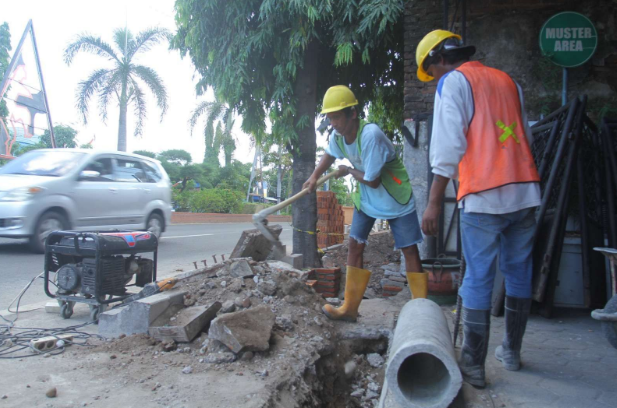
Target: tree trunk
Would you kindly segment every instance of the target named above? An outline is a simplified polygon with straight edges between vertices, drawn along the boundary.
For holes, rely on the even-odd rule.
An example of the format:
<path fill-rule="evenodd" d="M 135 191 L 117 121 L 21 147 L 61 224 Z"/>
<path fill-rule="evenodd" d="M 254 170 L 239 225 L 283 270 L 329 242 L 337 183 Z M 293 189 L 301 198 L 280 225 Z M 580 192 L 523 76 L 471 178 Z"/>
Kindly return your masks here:
<path fill-rule="evenodd" d="M 297 99 L 297 118 L 299 119 L 306 115 L 309 119 L 309 125 L 298 131 L 298 138 L 293 151 L 293 193 L 295 194 L 301 191 L 303 183 L 307 180 L 315 169 L 316 147 L 316 135 L 314 125 L 317 101 L 316 91 L 317 73 L 317 45 L 314 41 L 308 46 L 304 56 L 304 66 L 298 73 L 294 89 L 294 94 Z M 293 224 L 295 228 L 293 232 L 293 253 L 303 253 L 304 267 L 317 267 L 322 264 L 317 252 L 317 241 L 315 233 L 306 233 L 316 231 L 317 218 L 316 193 L 304 197 L 293 204 L 292 210 Z"/>
<path fill-rule="evenodd" d="M 118 151 L 127 151 L 127 95 L 126 82 L 124 82 L 122 88 L 119 104 L 120 110 L 119 120 L 118 137 Z"/>

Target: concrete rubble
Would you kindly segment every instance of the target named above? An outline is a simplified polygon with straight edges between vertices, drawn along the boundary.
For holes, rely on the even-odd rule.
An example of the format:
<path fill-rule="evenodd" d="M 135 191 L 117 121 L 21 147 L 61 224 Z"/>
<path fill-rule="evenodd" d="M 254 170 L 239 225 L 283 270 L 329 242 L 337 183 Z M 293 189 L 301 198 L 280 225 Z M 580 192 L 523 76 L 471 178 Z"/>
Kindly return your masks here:
<path fill-rule="evenodd" d="M 212 321 L 208 333 L 209 338 L 219 341 L 227 346 L 233 353 L 237 354 L 243 351 L 264 351 L 268 350 L 272 330 L 275 320 L 275 316 L 271 309 L 265 305 L 260 305 L 254 308 L 239 312 L 226 314 L 219 317 Z"/>

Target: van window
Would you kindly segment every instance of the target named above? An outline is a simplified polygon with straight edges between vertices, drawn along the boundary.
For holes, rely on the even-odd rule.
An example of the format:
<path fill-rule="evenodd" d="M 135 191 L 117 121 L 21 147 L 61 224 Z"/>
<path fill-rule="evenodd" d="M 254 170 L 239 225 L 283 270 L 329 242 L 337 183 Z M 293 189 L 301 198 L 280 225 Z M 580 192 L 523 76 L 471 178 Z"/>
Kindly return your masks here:
<path fill-rule="evenodd" d="M 130 159 L 118 158 L 116 161 L 117 164 L 115 168 L 114 175 L 115 180 L 121 182 L 144 182 L 146 177 L 141 165 L 140 161 L 134 159 Z"/>
<path fill-rule="evenodd" d="M 162 178 L 162 176 L 159 172 L 157 168 L 153 165 L 145 161 L 141 161 L 142 165 L 144 169 L 146 177 L 145 182 L 151 183 L 155 183 L 160 181 Z"/>
<path fill-rule="evenodd" d="M 99 172 L 99 176 L 96 178 L 87 178 L 82 181 L 102 181 L 106 182 L 109 181 L 113 181 L 113 172 L 112 159 L 103 157 L 92 161 L 82 170 L 87 171 L 94 171 Z"/>

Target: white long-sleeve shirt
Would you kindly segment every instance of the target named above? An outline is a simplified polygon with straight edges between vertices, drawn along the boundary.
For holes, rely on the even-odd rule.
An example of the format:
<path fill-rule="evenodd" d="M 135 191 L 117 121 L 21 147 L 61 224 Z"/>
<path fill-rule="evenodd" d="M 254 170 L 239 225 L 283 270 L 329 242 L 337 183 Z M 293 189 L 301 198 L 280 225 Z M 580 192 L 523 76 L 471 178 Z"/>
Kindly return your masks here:
<path fill-rule="evenodd" d="M 458 71 L 451 71 L 440 79 L 435 97 L 432 135 L 429 156 L 433 173 L 447 178 L 458 179 L 458 166 L 467 149 L 467 143 L 466 134 L 474 113 L 474 103 L 471 86 L 462 73 Z M 540 205 L 541 199 L 539 183 L 508 184 L 498 188 L 465 196 L 459 203 L 459 208 L 464 208 L 464 212 L 470 212 L 494 214 L 505 214 Z M 529 128 L 524 108 L 522 89 L 516 84 L 520 100 L 525 133 L 530 146 L 532 142 L 532 134 Z"/>

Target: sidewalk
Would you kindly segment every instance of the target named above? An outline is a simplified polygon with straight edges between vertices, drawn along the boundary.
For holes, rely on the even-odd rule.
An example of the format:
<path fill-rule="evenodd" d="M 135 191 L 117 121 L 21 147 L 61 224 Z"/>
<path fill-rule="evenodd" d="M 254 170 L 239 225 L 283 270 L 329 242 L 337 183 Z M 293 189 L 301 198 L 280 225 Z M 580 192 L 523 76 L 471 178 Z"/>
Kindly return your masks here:
<path fill-rule="evenodd" d="M 465 399 L 465 407 L 515 407 L 538 408 L 604 408 L 617 406 L 617 350 L 611 347 L 602 334 L 600 323 L 592 319 L 588 312 L 561 309 L 551 321 L 534 314 L 530 317 L 523 343 L 522 357 L 523 367 L 520 372 L 511 372 L 504 369 L 494 356 L 494 349 L 501 344 L 504 327 L 504 318 L 492 318 L 491 336 L 489 350 L 486 362 L 486 370 L 488 385 L 484 391 L 471 391 L 468 385 L 464 386 L 465 397 L 475 397 Z M 459 342 L 457 353 L 461 351 Z"/>
<path fill-rule="evenodd" d="M 610 346 L 602 334 L 599 322 L 592 319 L 586 311 L 557 310 L 555 319 L 548 320 L 536 315 L 531 315 L 524 341 L 522 354 L 523 368 L 518 372 L 506 371 L 494 357 L 494 350 L 500 344 L 503 333 L 504 318 L 492 318 L 491 338 L 486 364 L 488 387 L 481 391 L 466 384 L 452 405 L 456 408 L 495 408 L 514 407 L 537 408 L 604 408 L 617 406 L 617 351 Z M 21 314 L 16 327 L 65 327 L 85 323 L 90 319 L 87 305 L 76 304 L 73 318 L 66 320 L 55 314 L 46 313 L 41 309 Z M 62 365 L 70 362 L 73 351 L 70 347 L 60 360 L 35 357 L 20 360 L 3 360 L 2 364 L 5 372 L 13 373 L 38 366 L 43 370 L 50 370 L 49 363 L 56 360 L 59 364 L 55 370 L 63 370 Z M 7 394 L 14 396 L 16 385 L 9 375 L 0 380 L 0 396 Z M 443 308 L 452 327 L 454 305 Z M 79 330 L 93 334 L 97 333 L 97 325 L 89 325 Z M 95 381 L 89 372 L 80 370 L 84 382 Z M 11 407 L 9 400 L 0 400 L 0 407 Z M 5 311 L 0 314 L 11 319 L 15 317 Z M 460 353 L 460 339 L 456 352 Z"/>

